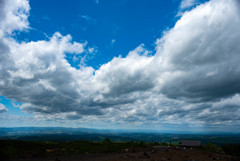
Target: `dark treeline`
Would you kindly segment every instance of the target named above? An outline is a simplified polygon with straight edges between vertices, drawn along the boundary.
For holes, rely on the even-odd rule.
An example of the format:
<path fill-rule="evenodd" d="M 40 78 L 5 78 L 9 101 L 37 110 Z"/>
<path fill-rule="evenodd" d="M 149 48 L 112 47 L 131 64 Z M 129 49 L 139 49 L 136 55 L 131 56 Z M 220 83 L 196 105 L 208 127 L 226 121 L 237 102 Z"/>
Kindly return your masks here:
<path fill-rule="evenodd" d="M 178 147 L 180 142 L 164 142 L 160 143 L 155 141 L 156 142 L 147 142 L 141 141 L 137 142 L 131 141 L 112 141 L 107 138 L 102 141 L 66 141 L 62 142 L 52 141 L 32 141 L 10 140 L 0 140 L 0 154 L 2 158 L 7 158 L 30 157 L 41 157 L 54 156 L 74 154 L 93 153 L 117 152 L 121 152 L 123 149 L 140 147 L 144 148 L 156 146 L 164 146 L 169 148 L 174 147 Z M 240 155 L 240 144 L 224 144 L 220 146 L 210 143 L 199 146 L 197 149 L 202 150 L 209 151 L 217 153 L 223 153 L 231 155 Z"/>

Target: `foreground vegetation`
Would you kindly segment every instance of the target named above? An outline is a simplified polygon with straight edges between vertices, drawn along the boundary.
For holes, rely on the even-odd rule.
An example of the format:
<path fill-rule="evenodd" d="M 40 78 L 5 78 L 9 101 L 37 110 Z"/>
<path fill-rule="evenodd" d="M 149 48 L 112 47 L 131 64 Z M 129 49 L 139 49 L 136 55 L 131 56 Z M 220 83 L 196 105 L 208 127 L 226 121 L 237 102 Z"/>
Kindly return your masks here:
<path fill-rule="evenodd" d="M 63 142 L 49 141 L 31 141 L 9 140 L 0 140 L 0 154 L 2 158 L 7 158 L 30 157 L 39 157 L 56 156 L 73 154 L 92 153 L 118 152 L 120 152 L 124 149 L 131 148 L 143 147 L 145 148 L 155 146 L 162 146 L 177 147 L 179 143 L 170 143 L 162 142 L 164 143 L 152 142 L 142 142 L 144 141 L 136 142 L 131 141 L 123 142 L 118 141 L 113 142 L 106 138 L 103 142 L 89 141 L 67 141 Z M 224 153 L 232 155 L 240 155 L 240 144 L 225 144 L 218 146 L 214 144 L 209 143 L 198 148 L 198 149 L 203 150 L 219 153 Z"/>

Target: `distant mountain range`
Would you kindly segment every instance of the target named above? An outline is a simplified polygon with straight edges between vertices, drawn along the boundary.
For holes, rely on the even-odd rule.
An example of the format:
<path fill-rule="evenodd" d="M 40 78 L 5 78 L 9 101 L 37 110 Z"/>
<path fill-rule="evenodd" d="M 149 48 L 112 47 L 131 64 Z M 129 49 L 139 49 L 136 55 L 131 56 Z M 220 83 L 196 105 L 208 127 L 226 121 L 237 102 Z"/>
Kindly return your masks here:
<path fill-rule="evenodd" d="M 240 144 L 240 134 L 235 134 L 223 133 L 217 134 L 215 133 L 207 134 L 200 133 L 196 134 L 190 133 L 165 132 L 161 132 L 134 130 L 109 130 L 99 129 L 77 128 L 53 127 L 16 127 L 12 128 L 0 128 L 0 139 L 5 139 L 26 140 L 35 141 L 39 140 L 44 141 L 71 141 L 78 140 L 99 141 L 103 141 L 106 137 L 113 141 L 137 141 L 156 142 L 154 141 L 161 142 L 178 142 L 182 140 L 198 140 L 203 143 L 207 143 L 209 142 L 214 143 L 219 145 L 227 143 Z"/>
<path fill-rule="evenodd" d="M 202 134 L 207 135 L 211 134 L 228 135 L 240 135 L 240 133 L 236 133 L 232 132 L 232 133 L 227 132 L 223 132 L 207 131 L 202 132 L 190 131 L 192 132 L 186 131 L 167 131 L 139 129 L 101 129 L 85 128 L 81 128 L 61 127 L 0 127 L 0 137 L 3 136 L 19 135 L 24 134 L 22 135 L 43 134 L 73 134 L 92 133 L 139 133 L 149 133 L 168 134 Z"/>
<path fill-rule="evenodd" d="M 19 135 L 24 135 L 41 134 L 73 134 L 97 132 L 103 132 L 104 130 L 91 129 L 83 128 L 74 128 L 56 127 L 18 127 L 8 128 L 2 127 L 4 128 L 0 128 L 0 136 L 4 136 Z"/>

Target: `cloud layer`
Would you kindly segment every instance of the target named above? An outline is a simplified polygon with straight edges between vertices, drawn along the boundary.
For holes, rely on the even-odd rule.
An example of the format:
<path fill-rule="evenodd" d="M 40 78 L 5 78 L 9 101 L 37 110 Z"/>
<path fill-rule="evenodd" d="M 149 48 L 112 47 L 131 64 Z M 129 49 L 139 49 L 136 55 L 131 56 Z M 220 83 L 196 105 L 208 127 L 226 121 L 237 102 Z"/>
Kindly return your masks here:
<path fill-rule="evenodd" d="M 240 29 L 240 2 L 233 0 L 214 0 L 198 6 L 190 11 L 184 12 L 173 28 L 165 32 L 163 37 L 156 40 L 156 53 L 149 55 L 150 51 L 146 50 L 142 44 L 135 49 L 129 52 L 128 56 L 124 58 L 120 56 L 114 58 L 96 70 L 91 67 L 81 67 L 77 69 L 71 66 L 66 59 L 66 54 L 81 54 L 87 51 L 85 43 L 72 42 L 70 35 L 64 36 L 57 32 L 48 40 L 41 40 L 34 42 L 18 42 L 11 37 L 14 32 L 30 29 L 27 19 L 30 8 L 28 0 L 18 0 L 16 4 L 10 1 L 0 1 L 1 12 L 0 17 L 0 94 L 8 98 L 23 103 L 21 109 L 34 114 L 38 118 L 44 119 L 77 120 L 84 122 L 104 122 L 154 125 L 167 123 L 172 124 L 180 124 L 235 126 L 240 126 L 240 95 L 240 68 L 239 64 L 240 56 Z"/>

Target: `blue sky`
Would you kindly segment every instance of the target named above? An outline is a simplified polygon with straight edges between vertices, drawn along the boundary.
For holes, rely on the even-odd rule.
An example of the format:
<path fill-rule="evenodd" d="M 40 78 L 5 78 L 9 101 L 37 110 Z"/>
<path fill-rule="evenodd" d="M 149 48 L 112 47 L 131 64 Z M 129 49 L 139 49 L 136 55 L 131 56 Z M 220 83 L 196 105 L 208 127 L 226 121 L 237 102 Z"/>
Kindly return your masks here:
<path fill-rule="evenodd" d="M 96 69 L 100 67 L 100 65 L 110 61 L 115 56 L 121 55 L 125 57 L 129 51 L 137 47 L 139 44 L 144 43 L 146 48 L 154 49 L 154 43 L 157 38 L 161 36 L 163 31 L 173 26 L 178 18 L 176 15 L 179 10 L 180 1 L 166 1 L 152 0 L 151 2 L 144 0 L 138 2 L 125 0 L 121 1 L 114 0 L 112 1 L 98 1 L 98 4 L 95 0 L 82 1 L 74 0 L 67 3 L 64 1 L 30 1 L 31 10 L 30 11 L 29 21 L 32 28 L 29 32 L 22 32 L 16 36 L 20 41 L 23 40 L 29 41 L 33 40 L 46 39 L 46 35 L 51 36 L 57 31 L 64 35 L 69 34 L 72 36 L 74 41 L 83 42 L 87 41 L 90 46 L 95 47 L 98 52 L 93 55 L 89 55 L 86 61 L 86 65 L 92 66 Z"/>
<path fill-rule="evenodd" d="M 218 0 L 143 0 L 139 1 L 133 0 L 75 0 L 63 1 L 5 0 L 0 2 L 0 57 L 0 123 L 2 127 L 15 126 L 54 126 L 77 127 L 121 129 L 152 129 L 160 131 L 190 131 L 194 132 L 215 131 L 228 132 L 240 127 L 240 98 L 239 93 L 240 69 L 238 64 L 240 49 L 238 44 L 240 35 L 238 27 L 240 23 L 239 2 L 234 0 Z"/>

